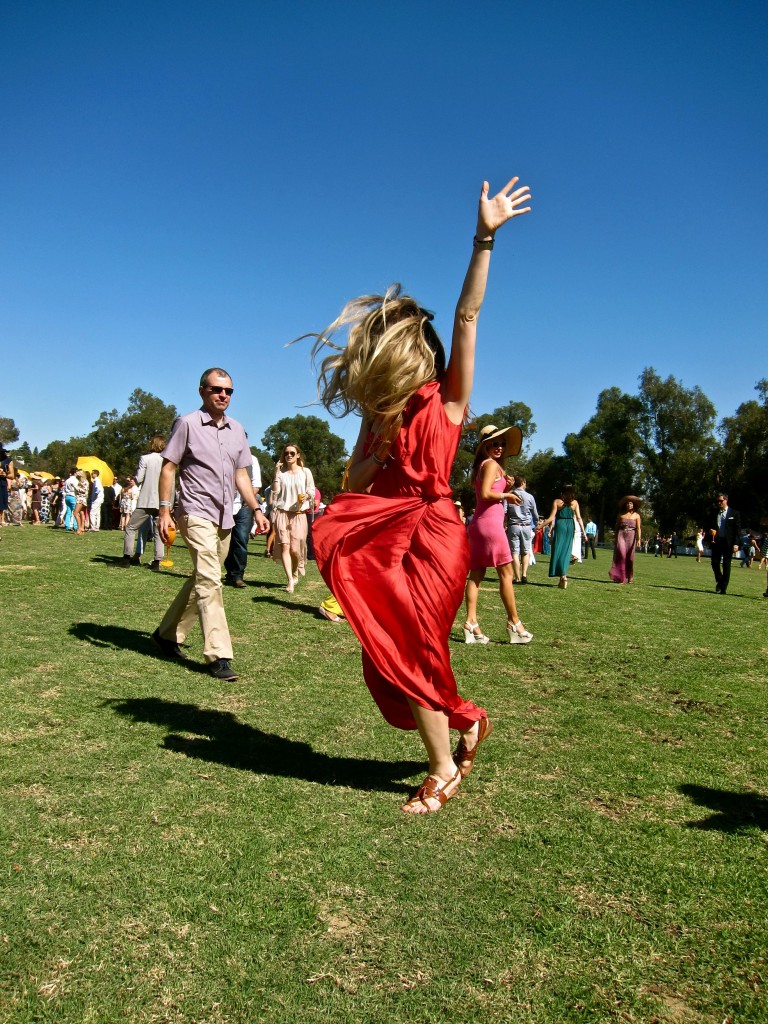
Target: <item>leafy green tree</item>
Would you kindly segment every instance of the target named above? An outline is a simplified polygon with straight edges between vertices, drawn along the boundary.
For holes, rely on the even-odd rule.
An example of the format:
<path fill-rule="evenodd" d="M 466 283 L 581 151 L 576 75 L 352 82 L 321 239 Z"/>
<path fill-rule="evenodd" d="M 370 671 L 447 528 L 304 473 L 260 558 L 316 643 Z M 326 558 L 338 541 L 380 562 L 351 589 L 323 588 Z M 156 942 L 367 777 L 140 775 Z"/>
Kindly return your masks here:
<path fill-rule="evenodd" d="M 175 406 L 165 404 L 160 398 L 136 388 L 130 395 L 128 409 L 123 413 L 113 410 L 101 413 L 95 423 L 93 432 L 84 439 L 87 450 L 80 450 L 79 455 L 94 455 L 104 460 L 118 477 L 134 473 L 140 455 L 148 451 L 149 443 L 153 435 L 160 434 L 167 438 L 178 414 Z"/>
<path fill-rule="evenodd" d="M 526 477 L 528 492 L 535 497 L 539 513 L 544 518 L 549 514 L 553 500 L 559 496 L 563 484 L 570 481 L 570 469 L 564 456 L 555 454 L 553 449 L 549 448 L 536 452 L 516 468 L 517 472 Z"/>
<path fill-rule="evenodd" d="M 304 463 L 311 471 L 316 484 L 326 500 L 340 492 L 347 454 L 344 440 L 331 432 L 328 422 L 316 416 L 297 415 L 283 418 L 266 430 L 262 438 L 262 444 L 272 458 L 267 467 L 262 467 L 263 482 L 265 487 L 271 482 L 274 474 L 274 466 L 286 443 L 291 442 L 297 444 L 302 451 Z M 257 454 L 261 465 L 261 456 Z"/>
<path fill-rule="evenodd" d="M 715 407 L 699 387 L 687 388 L 671 375 L 664 380 L 650 367 L 641 373 L 639 395 L 642 406 L 639 425 L 641 469 L 645 494 L 649 499 L 659 527 L 664 534 L 687 528 L 701 522 L 703 514 L 712 505 L 712 493 L 716 485 L 713 455 L 718 447 L 714 433 Z"/>
<path fill-rule="evenodd" d="M 520 427 L 523 435 L 523 454 L 529 450 L 531 438 L 535 433 L 537 428 L 533 418 L 532 410 L 523 402 L 510 402 L 505 405 L 494 409 L 491 413 L 478 415 L 465 426 L 459 448 L 471 452 L 474 459 L 480 429 L 488 425 L 492 424 L 499 428 L 516 425 Z"/>
<path fill-rule="evenodd" d="M 100 414 L 91 433 L 84 437 L 73 437 L 68 441 L 54 440 L 40 451 L 36 467 L 58 475 L 68 472 L 75 464 L 78 457 L 84 455 L 97 456 L 106 462 L 118 478 L 134 473 L 140 455 L 148 452 L 150 440 L 156 433 L 168 437 L 177 415 L 175 406 L 166 404 L 152 394 L 136 389 L 130 395 L 128 409 L 122 414 L 115 409 Z"/>
<path fill-rule="evenodd" d="M 256 457 L 260 467 L 262 483 L 260 490 L 262 494 L 273 478 L 275 461 L 270 453 L 255 445 L 251 445 L 250 449 L 252 454 Z"/>
<path fill-rule="evenodd" d="M 616 386 L 603 390 L 598 397 L 596 412 L 578 433 L 569 433 L 563 442 L 567 463 L 567 472 L 575 487 L 582 510 L 588 509 L 603 535 L 606 526 L 612 527 L 617 513 L 617 504 L 623 494 L 637 491 L 640 470 L 638 455 L 640 444 L 640 418 L 643 407 L 640 399 L 623 393 Z"/>
<path fill-rule="evenodd" d="M 46 471 L 58 476 L 65 476 L 75 466 L 78 456 L 84 454 L 85 450 L 86 439 L 74 437 L 68 441 L 54 440 L 41 450 L 36 461 L 35 469 Z"/>
<path fill-rule="evenodd" d="M 33 454 L 28 442 L 25 441 L 19 446 L 14 449 L 12 453 L 15 462 L 18 466 L 23 468 L 28 472 L 37 467 L 32 465 L 33 459 Z"/>
<path fill-rule="evenodd" d="M 0 443 L 5 444 L 10 444 L 19 439 L 19 431 L 12 418 L 4 417 L 0 417 Z"/>
<path fill-rule="evenodd" d="M 768 515 L 768 490 L 765 483 L 766 469 L 768 465 L 768 379 L 762 379 L 755 386 L 761 401 L 751 400 L 739 406 L 733 416 L 724 418 L 717 430 L 723 443 L 717 459 L 717 486 L 724 489 L 735 507 L 739 509 L 744 526 L 757 527 Z"/>

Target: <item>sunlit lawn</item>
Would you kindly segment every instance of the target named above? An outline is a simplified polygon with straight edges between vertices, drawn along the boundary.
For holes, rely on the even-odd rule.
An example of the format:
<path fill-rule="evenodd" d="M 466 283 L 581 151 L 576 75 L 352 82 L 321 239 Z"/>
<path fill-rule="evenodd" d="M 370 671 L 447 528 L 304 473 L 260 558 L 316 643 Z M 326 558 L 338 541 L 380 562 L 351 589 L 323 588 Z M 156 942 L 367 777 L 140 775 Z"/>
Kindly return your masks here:
<path fill-rule="evenodd" d="M 549 584 L 544 558 L 517 593 L 523 620 L 536 636 L 528 647 L 505 645 L 504 617 L 492 582 L 481 592 L 480 623 L 494 641 L 487 648 L 463 645 L 458 619 L 450 648 L 462 693 L 487 707 L 497 727 L 456 799 L 438 814 L 414 821 L 398 809 L 425 771 L 416 735 L 392 730 L 381 720 L 362 683 L 357 644 L 347 625 L 332 626 L 314 613 L 326 592 L 314 566 L 293 596 L 285 593 L 280 571 L 253 545 L 245 590 L 224 592 L 241 680 L 222 686 L 202 671 L 200 632 L 191 636 L 189 667 L 159 659 L 148 639 L 190 566 L 184 547 L 174 547 L 175 568 L 159 574 L 118 567 L 122 535 L 109 532 L 77 538 L 48 528 L 1 530 L 2 640 L 0 1020 L 16 1022 L 402 1022 L 668 1022 L 672 1024 L 764 1024 L 768 1017 L 768 825 L 765 573 L 735 567 L 729 596 L 715 596 L 709 564 L 638 556 L 635 584 L 622 588 L 608 582 L 609 552 L 573 569 L 567 592 Z"/>

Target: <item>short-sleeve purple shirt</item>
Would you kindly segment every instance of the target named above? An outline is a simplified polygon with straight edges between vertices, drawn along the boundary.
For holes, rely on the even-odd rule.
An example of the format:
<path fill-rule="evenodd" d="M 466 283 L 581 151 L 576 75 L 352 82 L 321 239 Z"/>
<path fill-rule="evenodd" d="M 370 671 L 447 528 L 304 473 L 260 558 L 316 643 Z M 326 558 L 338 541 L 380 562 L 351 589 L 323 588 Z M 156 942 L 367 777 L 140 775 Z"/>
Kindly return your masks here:
<path fill-rule="evenodd" d="M 244 430 L 240 423 L 226 416 L 217 425 L 205 409 L 201 408 L 176 420 L 162 457 L 179 466 L 180 510 L 182 514 L 198 516 L 210 520 L 222 529 L 231 529 L 234 524 L 232 509 L 236 489 L 235 474 L 237 469 L 250 467 L 252 457 Z"/>

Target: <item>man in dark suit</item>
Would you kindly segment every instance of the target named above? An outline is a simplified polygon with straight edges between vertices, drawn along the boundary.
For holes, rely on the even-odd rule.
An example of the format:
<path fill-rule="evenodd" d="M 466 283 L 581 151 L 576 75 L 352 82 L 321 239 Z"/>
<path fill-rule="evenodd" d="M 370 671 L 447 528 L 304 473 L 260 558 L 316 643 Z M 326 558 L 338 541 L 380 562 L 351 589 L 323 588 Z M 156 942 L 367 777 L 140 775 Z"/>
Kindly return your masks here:
<path fill-rule="evenodd" d="M 714 517 L 710 518 L 709 527 L 711 542 L 711 563 L 716 583 L 716 592 L 725 595 L 729 584 L 732 557 L 738 551 L 741 529 L 740 514 L 728 506 L 728 494 L 720 492 L 717 497 L 718 510 Z"/>

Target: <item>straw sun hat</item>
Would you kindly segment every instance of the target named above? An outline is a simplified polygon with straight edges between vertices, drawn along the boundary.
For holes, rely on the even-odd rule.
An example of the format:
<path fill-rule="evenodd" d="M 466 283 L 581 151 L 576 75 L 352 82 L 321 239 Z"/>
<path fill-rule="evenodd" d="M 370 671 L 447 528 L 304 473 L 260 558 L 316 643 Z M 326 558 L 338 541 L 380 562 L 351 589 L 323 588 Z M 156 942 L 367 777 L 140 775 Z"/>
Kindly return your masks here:
<path fill-rule="evenodd" d="M 523 437 L 521 429 L 517 426 L 512 426 L 505 428 L 498 428 L 494 425 L 489 424 L 481 429 L 478 436 L 478 451 L 486 442 L 497 439 L 503 439 L 504 447 L 503 458 L 518 455 L 521 449 Z"/>
<path fill-rule="evenodd" d="M 623 509 L 625 507 L 626 503 L 630 501 L 634 504 L 635 508 L 639 507 L 642 503 L 642 498 L 629 494 L 621 498 L 618 504 L 619 509 Z"/>

